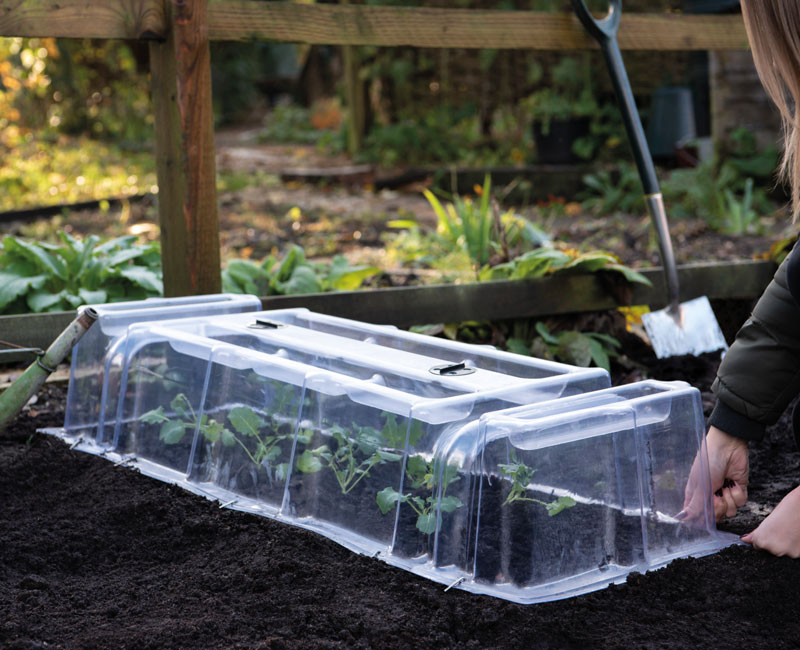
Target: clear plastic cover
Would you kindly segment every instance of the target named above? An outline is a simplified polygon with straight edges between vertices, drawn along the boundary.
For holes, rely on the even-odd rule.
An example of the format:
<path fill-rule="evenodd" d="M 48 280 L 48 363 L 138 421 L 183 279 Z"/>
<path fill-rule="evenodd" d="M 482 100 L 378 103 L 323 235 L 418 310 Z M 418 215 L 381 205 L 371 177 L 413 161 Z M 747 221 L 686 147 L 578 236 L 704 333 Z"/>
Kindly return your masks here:
<path fill-rule="evenodd" d="M 99 356 L 101 400 L 90 419 L 73 402 L 68 403 L 67 423 L 81 413 L 83 436 L 78 448 L 135 464 L 142 471 L 235 507 L 315 530 L 345 545 L 445 583 L 522 602 L 553 599 L 597 588 L 686 553 L 710 552 L 729 542 L 718 537 L 707 505 L 701 524 L 678 521 L 689 469 L 702 454 L 702 414 L 697 391 L 685 385 L 647 382 L 611 389 L 606 371 L 573 367 L 313 313 L 302 309 L 129 322 Z M 81 376 L 71 378 L 81 388 Z"/>

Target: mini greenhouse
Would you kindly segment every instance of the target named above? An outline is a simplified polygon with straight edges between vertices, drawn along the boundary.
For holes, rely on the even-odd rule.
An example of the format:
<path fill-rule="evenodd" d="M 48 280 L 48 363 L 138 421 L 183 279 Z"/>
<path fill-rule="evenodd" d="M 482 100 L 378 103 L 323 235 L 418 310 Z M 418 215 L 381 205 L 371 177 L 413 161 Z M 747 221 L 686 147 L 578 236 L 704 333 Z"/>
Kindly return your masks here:
<path fill-rule="evenodd" d="M 704 471 L 702 410 L 698 391 L 685 384 L 648 381 L 612 389 L 605 370 L 574 367 L 476 346 L 294 309 L 262 312 L 252 300 L 217 295 L 208 303 L 126 303 L 102 313 L 96 330 L 79 343 L 73 355 L 65 428 L 54 432 L 73 445 L 236 508 L 313 530 L 353 549 L 445 584 L 521 602 L 552 600 L 596 589 L 685 555 L 711 553 L 734 540 L 715 531 L 708 479 L 704 481 L 704 512 L 688 521 L 678 519 L 690 470 L 698 458 Z"/>

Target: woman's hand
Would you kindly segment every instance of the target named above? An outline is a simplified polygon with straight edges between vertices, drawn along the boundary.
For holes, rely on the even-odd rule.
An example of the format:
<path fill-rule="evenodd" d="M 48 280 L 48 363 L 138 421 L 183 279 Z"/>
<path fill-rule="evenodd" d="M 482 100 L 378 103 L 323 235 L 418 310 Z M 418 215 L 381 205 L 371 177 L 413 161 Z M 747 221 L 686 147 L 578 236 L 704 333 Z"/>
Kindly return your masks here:
<path fill-rule="evenodd" d="M 800 487 L 797 487 L 784 497 L 769 516 L 765 518 L 755 530 L 743 536 L 742 541 L 752 544 L 754 548 L 765 550 L 777 556 L 788 556 L 794 558 L 800 557 Z"/>
<path fill-rule="evenodd" d="M 717 521 L 735 515 L 738 507 L 743 506 L 747 500 L 747 489 L 749 474 L 749 463 L 747 441 L 731 436 L 718 428 L 711 426 L 706 437 L 706 447 L 714 506 L 714 516 Z M 691 521 L 701 521 L 705 502 L 704 479 L 702 455 L 698 454 L 691 470 L 685 493 L 684 509 L 680 514 L 680 518 Z"/>

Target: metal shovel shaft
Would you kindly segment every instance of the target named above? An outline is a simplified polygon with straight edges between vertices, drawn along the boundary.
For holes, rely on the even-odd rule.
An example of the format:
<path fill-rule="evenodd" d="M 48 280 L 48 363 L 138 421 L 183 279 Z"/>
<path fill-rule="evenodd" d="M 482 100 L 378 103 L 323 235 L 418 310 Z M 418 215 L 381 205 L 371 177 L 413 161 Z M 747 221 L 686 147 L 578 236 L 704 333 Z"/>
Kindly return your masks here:
<path fill-rule="evenodd" d="M 631 144 L 638 172 L 643 186 L 647 207 L 656 232 L 662 264 L 664 271 L 668 302 L 668 311 L 680 327 L 679 283 L 677 269 L 668 228 L 666 213 L 654 165 L 622 57 L 616 35 L 621 14 L 621 0 L 613 0 L 609 6 L 609 13 L 606 19 L 598 21 L 593 18 L 582 0 L 572 0 L 573 7 L 584 25 L 599 43 L 608 68 L 613 87 L 618 101 L 628 137 Z"/>

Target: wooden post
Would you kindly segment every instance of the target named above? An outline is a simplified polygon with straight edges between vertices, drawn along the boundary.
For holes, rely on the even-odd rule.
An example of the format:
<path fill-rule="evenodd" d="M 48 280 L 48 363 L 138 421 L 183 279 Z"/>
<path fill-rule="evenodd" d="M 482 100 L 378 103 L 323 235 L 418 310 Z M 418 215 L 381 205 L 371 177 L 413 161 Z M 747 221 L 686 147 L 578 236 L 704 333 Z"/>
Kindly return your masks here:
<path fill-rule="evenodd" d="M 348 149 L 350 154 L 356 154 L 362 149 L 365 129 L 365 98 L 363 84 L 359 74 L 360 64 L 356 46 L 342 46 L 344 72 L 346 92 L 345 91 L 348 113 Z"/>
<path fill-rule="evenodd" d="M 151 79 L 154 109 L 159 205 L 165 296 L 173 296 L 213 293 L 221 291 L 219 235 L 217 207 L 209 42 L 206 15 L 206 0 L 165 0 L 166 41 L 150 44 Z"/>

